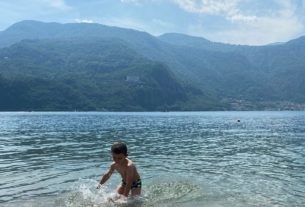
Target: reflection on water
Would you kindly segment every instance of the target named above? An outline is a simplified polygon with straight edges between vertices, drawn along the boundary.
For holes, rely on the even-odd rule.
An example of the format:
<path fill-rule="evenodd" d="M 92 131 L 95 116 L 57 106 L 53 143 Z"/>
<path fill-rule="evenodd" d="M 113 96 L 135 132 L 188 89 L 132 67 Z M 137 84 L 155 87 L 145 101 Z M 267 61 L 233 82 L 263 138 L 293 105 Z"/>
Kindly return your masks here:
<path fill-rule="evenodd" d="M 303 206 L 305 199 L 305 112 L 206 112 L 154 113 L 0 113 L 0 173 L 1 177 L 0 194 L 0 206 L 113 206 L 124 205 L 108 202 L 113 195 L 113 191 L 120 182 L 119 176 L 115 174 L 103 189 L 98 192 L 95 188 L 100 176 L 108 167 L 111 161 L 109 150 L 112 142 L 120 139 L 126 141 L 129 147 L 129 156 L 136 163 L 143 180 L 143 194 L 140 203 L 127 204 L 133 206 L 192 206 L 223 207 L 296 206 Z"/>

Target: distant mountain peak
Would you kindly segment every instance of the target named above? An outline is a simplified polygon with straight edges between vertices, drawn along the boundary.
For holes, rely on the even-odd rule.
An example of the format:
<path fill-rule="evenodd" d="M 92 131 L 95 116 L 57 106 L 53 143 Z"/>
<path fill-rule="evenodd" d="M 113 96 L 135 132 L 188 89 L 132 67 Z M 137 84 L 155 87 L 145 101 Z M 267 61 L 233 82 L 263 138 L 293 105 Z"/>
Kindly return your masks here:
<path fill-rule="evenodd" d="M 136 30 L 104 25 L 95 23 L 64 23 L 66 24 L 51 22 L 47 23 L 33 20 L 24 20 L 14 24 L 4 31 L 0 32 L 0 48 L 6 47 L 25 39 L 60 39 L 65 38 L 63 39 L 80 38 L 78 39 L 87 38 L 114 38 L 121 39 L 125 40 L 127 37 L 132 39 L 145 40 L 157 39 L 148 33 L 139 31 Z"/>
<path fill-rule="evenodd" d="M 305 36 L 302 36 L 300 37 L 289 41 L 285 44 L 291 45 L 295 45 L 293 44 L 300 45 L 304 45 L 305 43 Z"/>
<path fill-rule="evenodd" d="M 159 38 L 164 39 L 170 38 L 173 39 L 182 39 L 180 38 L 186 39 L 190 39 L 192 40 L 197 39 L 195 40 L 206 42 L 211 43 L 211 41 L 202 37 L 194 36 L 189 35 L 180 33 L 166 33 L 164 34 L 159 36 Z"/>
<path fill-rule="evenodd" d="M 22 29 L 28 29 L 33 28 L 39 26 L 39 27 L 43 26 L 56 25 L 62 25 L 59 23 L 52 22 L 48 23 L 45 23 L 40 21 L 32 20 L 25 20 L 15 23 L 6 29 L 5 31 L 14 31 Z"/>
<path fill-rule="evenodd" d="M 213 42 L 209 40 L 202 37 L 195 36 L 191 36 L 186 34 L 174 33 L 167 33 L 158 37 L 158 39 L 164 42 L 166 42 L 170 44 L 178 46 L 189 47 L 199 49 L 217 51 L 230 51 L 233 50 L 231 49 L 236 47 L 236 45 L 227 44 L 223 43 Z"/>

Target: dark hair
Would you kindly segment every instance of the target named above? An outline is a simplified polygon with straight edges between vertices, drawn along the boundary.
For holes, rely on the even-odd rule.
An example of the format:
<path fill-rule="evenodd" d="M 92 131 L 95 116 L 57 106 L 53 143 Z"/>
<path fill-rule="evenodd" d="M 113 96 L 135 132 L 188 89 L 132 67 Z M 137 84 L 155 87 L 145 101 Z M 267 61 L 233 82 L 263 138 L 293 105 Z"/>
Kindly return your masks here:
<path fill-rule="evenodd" d="M 125 143 L 121 142 L 117 142 L 113 143 L 113 144 L 111 148 L 111 152 L 115 154 L 125 154 L 123 155 L 127 156 L 127 145 Z"/>

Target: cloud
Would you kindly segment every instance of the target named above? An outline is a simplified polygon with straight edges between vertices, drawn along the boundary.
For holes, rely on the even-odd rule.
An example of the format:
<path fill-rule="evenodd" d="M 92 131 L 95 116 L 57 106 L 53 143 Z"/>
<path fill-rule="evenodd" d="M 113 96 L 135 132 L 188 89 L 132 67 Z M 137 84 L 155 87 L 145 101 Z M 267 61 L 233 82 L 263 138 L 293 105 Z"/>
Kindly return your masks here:
<path fill-rule="evenodd" d="M 204 36 L 209 39 L 223 42 L 241 44 L 260 45 L 275 42 L 286 41 L 305 32 L 304 12 L 297 12 L 299 4 L 303 4 L 304 7 L 305 0 L 299 1 L 301 0 L 277 0 L 266 2 L 259 2 L 255 0 L 239 1 L 241 0 L 173 0 L 179 7 L 188 12 L 199 15 L 209 15 L 221 17 L 230 23 L 222 27 L 219 25 L 216 30 L 210 32 L 204 29 L 204 25 L 197 24 L 189 25 L 188 31 L 190 34 Z M 261 4 L 254 9 L 254 5 L 259 5 L 257 3 L 264 4 L 264 9 Z M 200 16 L 203 18 L 206 16 Z"/>
<path fill-rule="evenodd" d="M 228 28 L 216 31 L 208 31 L 203 28 L 202 25 L 189 25 L 188 32 L 193 35 L 206 37 L 207 39 L 218 42 L 230 43 L 234 44 L 255 45 L 261 45 L 268 44 L 276 42 L 285 42 L 298 36 L 305 30 L 304 26 L 298 19 L 293 17 L 287 18 L 283 17 L 279 18 L 260 18 L 251 24 L 242 24 L 236 25 L 228 29 Z"/>
<path fill-rule="evenodd" d="M 127 17 L 111 17 L 113 18 L 108 18 L 100 21 L 100 23 L 111 26 L 114 26 L 126 28 L 132 28 L 138 30 L 144 31 L 148 31 L 149 26 L 144 26 L 148 24 L 146 24 L 140 20 L 135 19 Z"/>
<path fill-rule="evenodd" d="M 242 1 L 238 0 L 173 0 L 173 2 L 177 4 L 182 9 L 188 12 L 200 14 L 213 15 L 217 15 L 222 16 L 228 20 L 234 22 L 239 22 L 243 21 L 247 22 L 251 21 L 255 21 L 257 17 L 253 15 L 246 15 L 242 13 L 238 7 L 240 2 Z"/>
<path fill-rule="evenodd" d="M 92 20 L 88 19 L 75 19 L 73 20 L 77 23 L 96 23 Z"/>
<path fill-rule="evenodd" d="M 284 42 L 289 40 L 293 38 L 302 31 L 303 31 L 304 27 L 297 19 L 290 18 L 288 19 L 283 18 L 279 19 L 265 18 L 260 18 L 256 23 L 252 25 L 240 26 L 234 29 L 216 32 L 211 35 L 211 38 L 215 38 L 219 41 L 236 44 L 257 45 L 261 45 L 268 44 L 276 42 Z"/>
<path fill-rule="evenodd" d="M 172 0 L 176 3 L 183 9 L 190 12 L 198 13 L 215 14 L 219 14 L 225 12 L 231 11 L 233 9 L 234 11 L 235 5 L 236 5 L 238 1 L 236 0 L 190 0 Z"/>

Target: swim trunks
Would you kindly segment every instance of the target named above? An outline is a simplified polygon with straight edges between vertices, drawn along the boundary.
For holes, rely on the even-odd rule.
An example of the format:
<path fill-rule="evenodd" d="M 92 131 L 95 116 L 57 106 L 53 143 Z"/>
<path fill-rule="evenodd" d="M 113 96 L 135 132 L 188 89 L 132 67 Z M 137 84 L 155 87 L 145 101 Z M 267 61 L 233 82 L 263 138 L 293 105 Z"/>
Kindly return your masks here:
<path fill-rule="evenodd" d="M 131 186 L 131 189 L 136 188 L 141 188 L 142 182 L 141 184 L 141 179 L 137 179 L 139 180 L 134 181 Z M 126 185 L 126 183 L 123 179 L 122 181 L 122 185 L 120 186 L 125 187 Z"/>

